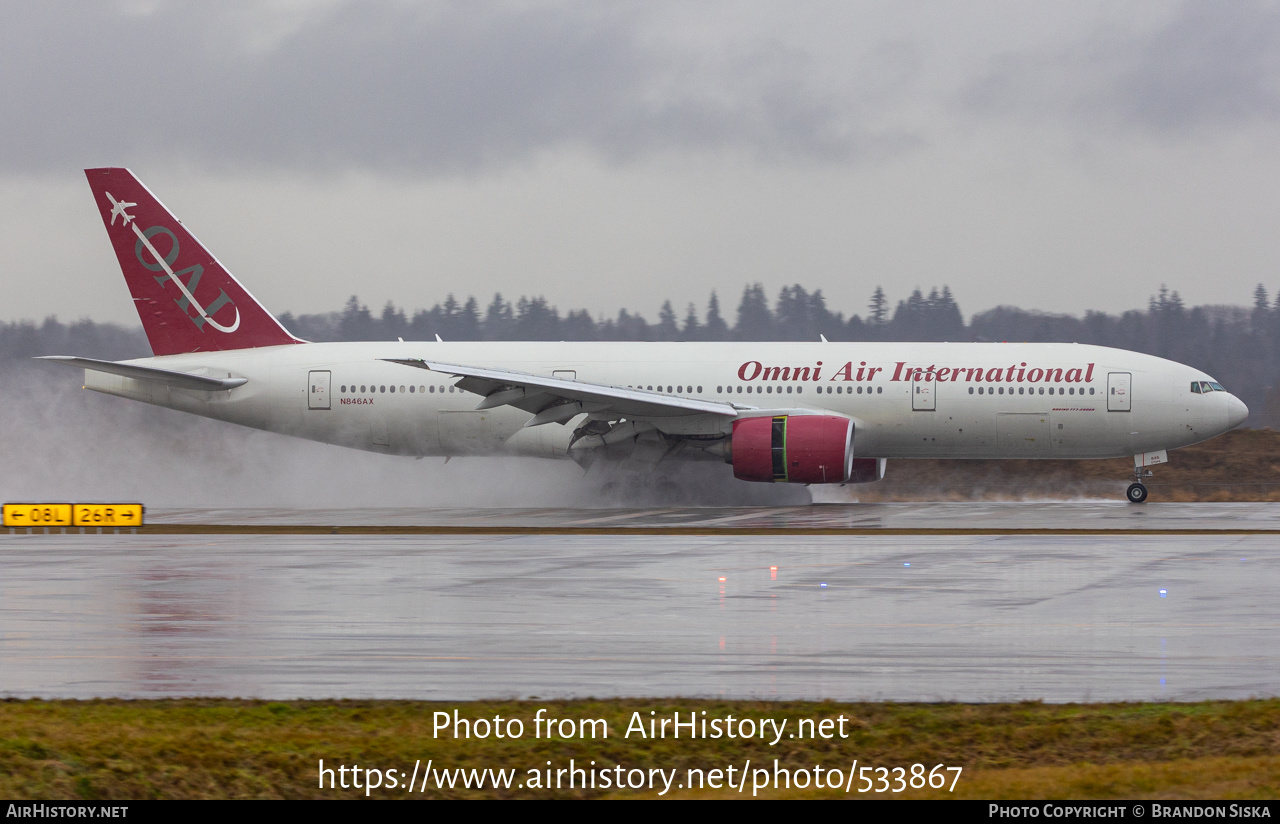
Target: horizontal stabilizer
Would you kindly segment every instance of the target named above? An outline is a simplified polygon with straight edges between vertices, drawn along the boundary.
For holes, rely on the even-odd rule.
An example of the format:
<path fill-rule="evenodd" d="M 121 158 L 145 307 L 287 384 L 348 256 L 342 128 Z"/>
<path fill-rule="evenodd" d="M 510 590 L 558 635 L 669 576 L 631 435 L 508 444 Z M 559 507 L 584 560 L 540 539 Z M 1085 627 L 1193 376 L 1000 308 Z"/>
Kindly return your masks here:
<path fill-rule="evenodd" d="M 248 382 L 246 378 L 230 378 L 222 379 L 157 368 L 71 356 L 42 356 L 37 358 L 89 370 L 113 374 L 134 379 L 157 382 L 178 388 L 205 391 L 227 390 L 243 385 Z"/>

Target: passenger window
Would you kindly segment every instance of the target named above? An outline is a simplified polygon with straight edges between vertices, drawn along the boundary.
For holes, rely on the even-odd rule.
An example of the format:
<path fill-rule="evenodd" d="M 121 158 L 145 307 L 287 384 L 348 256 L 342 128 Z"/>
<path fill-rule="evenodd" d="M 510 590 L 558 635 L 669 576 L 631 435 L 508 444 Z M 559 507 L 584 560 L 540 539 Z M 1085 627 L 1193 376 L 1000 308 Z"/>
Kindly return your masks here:
<path fill-rule="evenodd" d="M 878 387 L 876 391 L 877 391 L 878 394 L 882 394 L 883 392 L 883 387 Z"/>

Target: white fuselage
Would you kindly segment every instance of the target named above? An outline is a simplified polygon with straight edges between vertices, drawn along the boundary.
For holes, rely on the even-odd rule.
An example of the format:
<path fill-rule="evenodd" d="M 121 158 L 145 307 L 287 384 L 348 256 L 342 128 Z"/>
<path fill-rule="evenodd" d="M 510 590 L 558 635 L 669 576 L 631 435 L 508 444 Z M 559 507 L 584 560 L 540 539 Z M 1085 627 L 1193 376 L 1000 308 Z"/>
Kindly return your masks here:
<path fill-rule="evenodd" d="M 1175 448 L 1208 439 L 1241 423 L 1246 407 L 1227 391 L 1192 393 L 1191 382 L 1213 380 L 1197 369 L 1148 355 L 1089 345 L 1022 343 L 726 343 L 372 342 L 303 344 L 139 359 L 131 363 L 220 378 L 246 378 L 245 385 L 219 392 L 182 389 L 91 371 L 86 373 L 87 388 L 260 429 L 365 450 L 412 456 L 486 454 L 564 457 L 576 422 L 525 427 L 532 414 L 507 405 L 476 412 L 479 396 L 453 387 L 454 377 L 383 360 L 409 358 L 506 370 L 736 404 L 742 417 L 774 410 L 814 410 L 855 420 L 854 451 L 860 457 L 1001 458 L 1109 458 Z M 649 419 L 660 432 L 675 436 L 728 434 L 733 418 L 693 415 Z"/>

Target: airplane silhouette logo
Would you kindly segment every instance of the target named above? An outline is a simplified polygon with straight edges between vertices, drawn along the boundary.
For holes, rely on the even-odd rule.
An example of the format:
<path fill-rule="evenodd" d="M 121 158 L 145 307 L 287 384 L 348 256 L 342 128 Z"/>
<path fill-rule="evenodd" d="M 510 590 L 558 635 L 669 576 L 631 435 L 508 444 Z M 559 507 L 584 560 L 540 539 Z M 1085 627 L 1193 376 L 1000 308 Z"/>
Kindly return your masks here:
<path fill-rule="evenodd" d="M 110 216 L 110 225 L 114 226 L 115 221 L 117 217 L 123 217 L 123 222 L 122 226 L 127 226 L 134 218 L 130 215 L 126 213 L 126 209 L 136 206 L 136 203 L 122 201 L 117 201 L 110 192 L 105 192 L 106 196 L 111 202 L 113 207 Z"/>

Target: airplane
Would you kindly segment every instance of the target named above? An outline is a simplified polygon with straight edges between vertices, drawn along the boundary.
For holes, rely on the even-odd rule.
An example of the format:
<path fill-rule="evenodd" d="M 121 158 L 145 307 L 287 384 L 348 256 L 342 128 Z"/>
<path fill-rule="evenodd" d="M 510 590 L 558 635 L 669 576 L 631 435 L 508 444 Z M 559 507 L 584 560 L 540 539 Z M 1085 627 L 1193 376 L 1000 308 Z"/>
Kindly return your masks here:
<path fill-rule="evenodd" d="M 1150 467 L 1167 462 L 1167 450 L 1207 440 L 1243 423 L 1247 406 L 1202 371 L 1158 357 L 1101 346 L 1060 343 L 731 342 L 377 342 L 312 343 L 296 338 L 263 307 L 128 169 L 94 167 L 85 173 L 154 355 L 115 363 L 71 355 L 45 358 L 84 370 L 84 388 L 255 428 L 392 456 L 516 455 L 573 460 L 586 468 L 603 459 L 653 469 L 667 461 L 708 460 L 727 462 L 741 482 L 854 485 L 881 480 L 889 459 L 1097 459 L 1133 456 L 1134 474 L 1125 496 L 1134 504 L 1145 502 Z"/>

